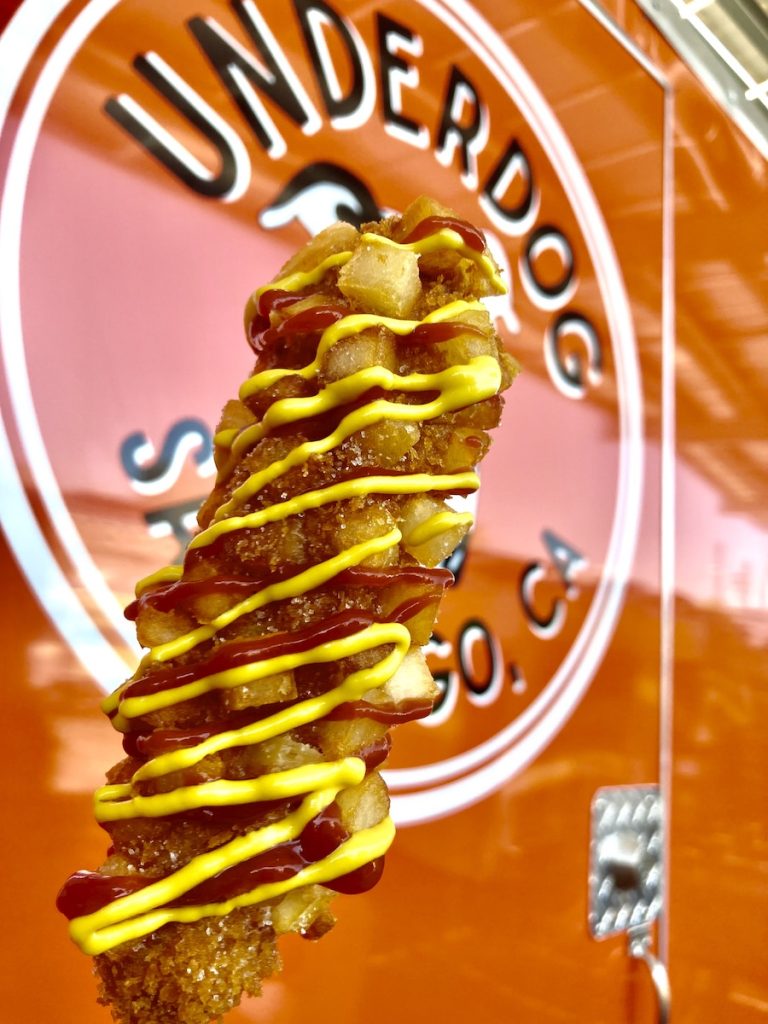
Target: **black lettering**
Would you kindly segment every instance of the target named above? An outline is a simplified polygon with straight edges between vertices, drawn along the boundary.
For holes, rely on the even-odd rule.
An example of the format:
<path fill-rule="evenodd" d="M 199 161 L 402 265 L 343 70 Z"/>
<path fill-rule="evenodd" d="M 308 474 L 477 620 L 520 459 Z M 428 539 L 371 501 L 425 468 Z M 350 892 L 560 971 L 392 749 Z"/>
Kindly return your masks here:
<path fill-rule="evenodd" d="M 254 91 L 266 96 L 287 115 L 294 124 L 303 129 L 310 120 L 310 114 L 295 92 L 285 71 L 286 63 L 284 55 L 272 51 L 277 45 L 274 38 L 266 39 L 262 28 L 251 14 L 251 9 L 241 0 L 235 0 L 232 6 L 237 17 L 255 47 L 266 70 L 262 70 L 258 63 L 231 38 L 215 20 L 196 17 L 189 20 L 188 27 L 231 96 L 262 147 L 270 154 L 277 149 L 281 156 L 285 149 L 284 142 Z"/>
<path fill-rule="evenodd" d="M 456 65 L 452 65 L 444 97 L 440 122 L 437 134 L 437 158 L 445 166 L 450 166 L 458 149 L 462 175 L 469 185 L 477 182 L 477 156 L 487 141 L 488 128 L 487 119 L 483 104 L 473 84 Z M 470 111 L 468 118 L 465 111 L 468 106 Z"/>
<path fill-rule="evenodd" d="M 537 213 L 540 200 L 539 192 L 534 180 L 529 160 L 517 140 L 512 139 L 489 175 L 483 187 L 479 202 L 489 217 L 498 228 L 508 235 L 520 235 L 529 229 Z M 516 198 L 509 198 L 512 192 Z M 515 183 L 522 182 L 521 187 Z"/>
<path fill-rule="evenodd" d="M 308 53 L 314 69 L 327 114 L 333 119 L 349 118 L 356 112 L 363 102 L 365 87 L 365 78 L 363 64 L 352 33 L 345 20 L 324 0 L 293 0 Z M 324 34 L 326 27 L 333 27 L 343 44 L 348 58 L 352 77 L 352 81 L 347 94 L 343 95 Z"/>
<path fill-rule="evenodd" d="M 259 213 L 259 222 L 265 229 L 275 229 L 295 219 L 312 235 L 339 220 L 347 221 L 358 228 L 365 222 L 379 219 L 382 215 L 370 190 L 364 181 L 343 167 L 329 162 L 322 161 L 313 163 L 303 168 L 292 177 L 273 201 Z"/>
<path fill-rule="evenodd" d="M 250 178 L 250 164 L 247 153 L 240 139 L 197 93 L 154 52 L 134 58 L 133 66 L 140 75 L 202 134 L 218 153 L 220 165 L 217 173 L 211 172 L 133 99 L 125 95 L 109 98 L 104 107 L 106 114 L 126 131 L 152 156 L 187 186 L 202 196 L 232 201 L 244 192 Z"/>
<path fill-rule="evenodd" d="M 458 699 L 459 680 L 457 672 L 453 669 L 434 670 L 432 674 L 439 691 L 431 712 L 427 719 L 423 720 L 423 725 L 436 726 L 447 720 L 452 714 Z M 443 659 L 449 657 L 452 651 L 452 645 L 435 631 L 424 649 L 427 658 L 431 655 Z"/>
<path fill-rule="evenodd" d="M 530 234 L 521 257 L 521 277 L 534 302 L 542 308 L 555 308 L 566 301 L 574 281 L 575 273 L 575 263 L 573 251 L 570 243 L 563 233 L 555 227 L 547 224 L 542 226 Z M 545 252 L 555 252 L 562 265 L 561 277 L 548 283 L 543 280 L 536 263 Z"/>
<path fill-rule="evenodd" d="M 576 589 L 573 584 L 573 576 L 586 565 L 586 561 L 583 555 L 551 530 L 545 528 L 542 532 L 542 540 L 549 553 L 553 563 L 566 589 L 567 596 L 574 596 Z"/>
<path fill-rule="evenodd" d="M 168 476 L 176 463 L 180 463 L 189 451 L 194 451 L 193 460 L 198 467 L 202 465 L 212 456 L 213 446 L 210 430 L 202 421 L 192 418 L 185 418 L 174 424 L 165 436 L 159 456 L 152 461 L 140 458 L 141 451 L 151 445 L 147 435 L 140 431 L 134 432 L 124 439 L 120 448 L 120 459 L 122 467 L 132 481 L 147 484 L 154 484 Z M 178 477 L 178 469 L 173 480 L 169 481 L 165 489 L 173 484 Z"/>
<path fill-rule="evenodd" d="M 521 574 L 519 588 L 521 602 L 529 627 L 537 636 L 552 637 L 562 628 L 566 613 L 566 601 L 559 597 L 553 597 L 548 615 L 539 614 L 535 607 L 535 592 L 538 582 L 547 576 L 548 570 L 542 562 L 536 561 L 528 564 Z M 573 581 L 575 574 L 586 565 L 586 560 L 581 553 L 551 530 L 543 529 L 541 539 L 549 554 L 553 565 L 563 584 L 567 598 L 572 599 L 579 593 Z"/>
<path fill-rule="evenodd" d="M 481 620 L 473 619 L 466 622 L 460 633 L 458 650 L 460 671 L 463 683 L 470 692 L 477 697 L 487 697 L 492 687 L 499 677 L 499 660 L 495 644 L 486 625 Z M 483 645 L 487 667 L 485 673 L 478 672 L 474 649 L 479 643 Z"/>
<path fill-rule="evenodd" d="M 534 607 L 534 592 L 537 584 L 546 574 L 545 566 L 540 562 L 532 562 L 522 571 L 519 586 L 520 600 L 530 629 L 538 636 L 548 638 L 557 634 L 562 627 L 565 617 L 565 602 L 560 598 L 554 598 L 549 615 L 545 616 L 539 614 Z"/>
<path fill-rule="evenodd" d="M 376 16 L 377 29 L 381 102 L 385 124 L 396 129 L 401 136 L 418 144 L 425 135 L 426 128 L 402 113 L 401 89 L 403 85 L 418 86 L 419 77 L 417 68 L 399 55 L 398 49 L 412 54 L 421 51 L 421 39 L 405 26 L 378 12 Z"/>
<path fill-rule="evenodd" d="M 186 548 L 193 535 L 196 514 L 201 504 L 201 499 L 196 499 L 157 509 L 145 513 L 144 518 L 151 534 L 155 536 L 163 536 L 172 533 L 179 543 L 179 550 L 174 560 L 174 564 L 179 564 L 183 559 Z"/>
<path fill-rule="evenodd" d="M 583 398 L 587 391 L 587 384 L 599 385 L 602 379 L 603 367 L 603 356 L 601 343 L 594 325 L 585 316 L 567 310 L 549 326 L 544 339 L 544 354 L 546 366 L 554 384 L 565 396 L 573 398 Z M 584 349 L 583 353 L 572 348 L 563 353 L 563 341 L 568 338 L 577 338 Z"/>

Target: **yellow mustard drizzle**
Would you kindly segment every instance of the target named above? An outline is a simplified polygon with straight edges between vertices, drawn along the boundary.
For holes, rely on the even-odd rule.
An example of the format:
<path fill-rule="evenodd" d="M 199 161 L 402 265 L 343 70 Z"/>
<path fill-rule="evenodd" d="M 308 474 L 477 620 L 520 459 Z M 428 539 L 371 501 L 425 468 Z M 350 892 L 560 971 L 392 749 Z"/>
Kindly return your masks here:
<path fill-rule="evenodd" d="M 195 765 L 208 756 L 226 750 L 262 742 L 324 716 L 340 704 L 358 699 L 371 689 L 381 686 L 390 679 L 402 662 L 410 644 L 410 635 L 405 627 L 395 623 L 383 624 L 377 623 L 367 629 L 378 628 L 367 636 L 367 645 L 361 646 L 363 650 L 388 642 L 393 643 L 395 648 L 371 668 L 353 673 L 339 686 L 325 694 L 308 699 L 249 725 L 212 736 L 195 746 L 159 755 L 139 768 L 133 778 L 134 782 L 154 778 Z"/>
<path fill-rule="evenodd" d="M 403 539 L 408 547 L 417 547 L 424 544 L 452 528 L 463 526 L 472 527 L 474 520 L 472 514 L 467 512 L 461 513 L 449 510 L 443 510 L 430 517 L 421 523 Z"/>
<path fill-rule="evenodd" d="M 297 291 L 303 288 L 320 282 L 331 268 L 342 266 L 350 260 L 353 254 L 351 251 L 344 251 L 330 255 L 309 271 L 297 271 L 287 275 L 278 281 L 263 286 L 256 290 L 249 298 L 246 304 L 244 316 L 244 323 L 247 330 L 255 312 L 258 299 L 266 290 L 279 289 L 286 291 Z"/>
<path fill-rule="evenodd" d="M 194 808 L 239 805 L 269 799 L 282 799 L 307 793 L 318 787 L 355 784 L 360 781 L 360 759 L 346 758 L 336 762 L 309 764 L 252 779 L 234 781 L 224 779 L 178 788 L 168 793 L 145 796 L 132 796 L 132 786 L 128 784 L 107 785 L 99 788 L 94 795 L 95 815 L 98 822 L 121 820 L 133 817 L 159 817 Z M 350 784 L 349 777 L 351 770 L 355 777 Z"/>
<path fill-rule="evenodd" d="M 305 367 L 294 370 L 277 368 L 261 371 L 251 376 L 240 388 L 239 397 L 244 400 L 258 391 L 265 389 L 286 376 L 298 376 L 307 381 L 317 377 L 327 352 L 338 342 L 370 328 L 383 326 L 400 336 L 408 335 L 421 324 L 441 323 L 454 320 L 464 312 L 484 310 L 482 303 L 457 300 L 430 313 L 422 320 L 401 320 L 376 314 L 353 313 L 344 317 L 324 330 L 319 341 L 315 358 Z"/>
<path fill-rule="evenodd" d="M 70 924 L 70 935 L 87 954 L 96 955 L 123 943 L 150 933 L 170 922 L 195 922 L 207 916 L 224 915 L 234 909 L 274 898 L 303 885 L 322 883 L 345 874 L 385 853 L 394 838 L 394 825 L 389 817 L 377 825 L 354 834 L 327 857 L 305 868 L 288 880 L 262 885 L 249 892 L 220 903 L 173 908 L 166 906 L 206 880 L 231 867 L 298 836 L 306 825 L 333 801 L 342 787 L 318 789 L 309 795 L 296 810 L 280 821 L 238 837 L 223 846 L 194 858 L 175 873 L 110 903 L 96 912 L 74 919 Z"/>
<path fill-rule="evenodd" d="M 157 585 L 178 581 L 183 574 L 183 565 L 173 565 L 164 567 L 138 581 L 135 586 L 135 596 L 139 597 L 144 590 Z"/>
<path fill-rule="evenodd" d="M 495 263 L 485 252 L 480 252 L 467 245 L 459 233 L 448 227 L 412 243 L 399 243 L 384 236 L 372 233 L 364 233 L 361 237 L 362 241 L 371 244 L 378 244 L 414 252 L 420 255 L 424 255 L 447 248 L 457 252 L 463 257 L 471 260 L 477 265 L 494 287 L 498 294 L 504 294 L 506 289 Z"/>
<path fill-rule="evenodd" d="M 272 602 L 302 595 L 324 584 L 346 568 L 361 564 L 403 540 L 398 528 L 365 541 L 294 576 L 268 586 L 237 603 L 206 624 L 148 651 L 134 675 L 101 704 L 117 729 L 128 729 L 130 721 L 215 690 L 227 689 L 311 664 L 328 663 L 381 647 L 384 653 L 375 665 L 351 673 L 333 690 L 297 703 L 246 726 L 213 735 L 195 745 L 161 754 L 144 763 L 126 784 L 101 786 L 94 795 L 95 816 L 101 822 L 164 816 L 203 807 L 237 805 L 306 794 L 298 808 L 281 820 L 236 838 L 218 848 L 195 857 L 181 869 L 70 923 L 70 936 L 92 956 L 150 933 L 170 922 L 191 922 L 277 897 L 303 885 L 333 881 L 384 854 L 393 840 L 394 826 L 389 816 L 371 828 L 356 832 L 329 855 L 308 866 L 286 881 L 264 884 L 222 903 L 169 907 L 202 882 L 273 847 L 299 837 L 305 826 L 333 801 L 340 790 L 361 782 L 367 769 L 357 756 L 317 763 L 246 780 L 217 780 L 146 796 L 136 791 L 136 784 L 190 768 L 212 754 L 262 742 L 326 717 L 333 709 L 385 684 L 396 673 L 412 643 L 407 627 L 399 623 L 374 623 L 349 636 L 323 643 L 303 652 L 279 655 L 215 673 L 176 687 L 132 697 L 125 692 L 150 663 L 164 662 L 184 654 L 243 616 Z M 256 528 L 334 502 L 371 494 L 408 494 L 473 490 L 480 484 L 475 472 L 360 477 L 318 489 L 238 517 L 230 513 L 279 476 L 340 445 L 350 435 L 384 419 L 421 422 L 487 398 L 498 392 L 502 377 L 496 360 L 485 355 L 439 373 L 398 375 L 379 366 L 369 367 L 329 385 L 310 398 L 276 400 L 260 424 L 239 430 L 221 430 L 214 440 L 222 447 L 230 447 L 235 458 L 274 427 L 312 416 L 352 401 L 371 388 L 408 392 L 438 392 L 438 397 L 420 406 L 378 399 L 344 417 L 334 432 L 319 440 L 298 445 L 287 457 L 252 475 L 217 512 L 211 525 L 190 541 L 189 549 L 202 547 L 231 531 Z M 245 398 L 288 374 L 316 377 L 327 349 L 342 339 L 373 326 L 383 326 L 402 336 L 421 324 L 455 320 L 464 312 L 483 308 L 481 303 L 454 302 L 415 322 L 362 314 L 347 315 L 322 333 L 315 360 L 300 371 L 275 369 L 253 375 L 240 390 Z M 406 246 L 376 235 L 362 235 L 365 242 L 399 246 L 422 254 L 448 247 L 475 261 L 499 291 L 504 289 L 492 260 L 466 246 L 458 233 L 446 229 Z M 352 255 L 351 251 L 331 255 L 310 271 L 295 272 L 254 292 L 249 307 L 268 289 L 297 290 L 320 281 L 331 268 L 342 266 Z M 456 526 L 471 524 L 471 515 L 444 510 L 413 529 L 405 541 L 417 546 Z M 184 569 L 173 565 L 160 570 L 137 583 L 136 596 L 152 587 L 181 579 Z"/>
<path fill-rule="evenodd" d="M 420 392 L 438 391 L 439 397 L 430 402 L 414 405 L 378 399 L 347 415 L 332 433 L 321 439 L 304 443 L 293 449 L 287 457 L 254 474 L 234 492 L 231 499 L 217 510 L 215 520 L 229 516 L 233 510 L 265 486 L 290 470 L 304 464 L 313 456 L 327 453 L 338 446 L 348 437 L 383 420 L 417 423 L 429 420 L 489 397 L 497 392 L 500 384 L 500 371 L 497 361 L 489 356 L 477 356 L 468 363 L 452 366 L 442 372 L 431 374 L 414 373 L 401 376 L 380 366 L 367 368 L 334 382 L 311 397 L 282 399 L 273 403 L 256 430 L 250 427 L 238 437 L 232 449 L 238 448 L 238 455 L 275 427 L 320 414 L 347 402 L 353 401 L 374 387 L 387 391 Z"/>

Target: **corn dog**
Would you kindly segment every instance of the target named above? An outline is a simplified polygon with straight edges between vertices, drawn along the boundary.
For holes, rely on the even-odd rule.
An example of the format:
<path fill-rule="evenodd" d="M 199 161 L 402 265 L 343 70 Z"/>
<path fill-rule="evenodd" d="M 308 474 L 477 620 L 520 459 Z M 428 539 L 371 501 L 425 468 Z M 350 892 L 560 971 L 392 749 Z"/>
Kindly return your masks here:
<path fill-rule="evenodd" d="M 362 893 L 378 882 L 394 832 L 381 766 L 390 751 L 390 727 L 428 715 L 438 692 L 422 654 L 451 573 L 439 566 L 471 528 L 471 515 L 451 508 L 448 499 L 477 489 L 476 465 L 486 454 L 517 364 L 504 352 L 481 299 L 505 288 L 481 232 L 424 196 L 397 216 L 358 229 L 340 222 L 320 233 L 247 301 L 244 324 L 256 365 L 235 399 L 226 404 L 214 440 L 218 475 L 182 563 L 138 582 L 135 601 L 126 610 L 146 651 L 134 675 L 102 704 L 122 738 L 126 757 L 109 771 L 94 800 L 96 818 L 111 837 L 107 859 L 97 871 L 78 871 L 67 880 L 57 899 L 75 942 L 95 959 L 101 999 L 122 1024 L 207 1024 L 261 989 L 262 980 L 281 967 L 275 940 L 287 931 L 318 939 L 335 923 L 330 906 L 335 892 Z"/>

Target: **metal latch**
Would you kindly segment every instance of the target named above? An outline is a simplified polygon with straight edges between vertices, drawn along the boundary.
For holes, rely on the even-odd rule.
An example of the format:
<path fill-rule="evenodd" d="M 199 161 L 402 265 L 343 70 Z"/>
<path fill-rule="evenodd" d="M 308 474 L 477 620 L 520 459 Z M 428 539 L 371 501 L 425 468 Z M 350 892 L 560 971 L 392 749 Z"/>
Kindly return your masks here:
<path fill-rule="evenodd" d="M 666 967 L 651 951 L 652 942 L 651 929 L 663 906 L 663 808 L 658 785 L 606 787 L 596 791 L 592 804 L 592 817 L 589 884 L 589 927 L 594 938 L 601 939 L 620 933 L 627 933 L 629 955 L 644 962 L 648 966 L 657 998 L 659 1024 L 669 1024 L 670 1000 L 669 981 Z"/>

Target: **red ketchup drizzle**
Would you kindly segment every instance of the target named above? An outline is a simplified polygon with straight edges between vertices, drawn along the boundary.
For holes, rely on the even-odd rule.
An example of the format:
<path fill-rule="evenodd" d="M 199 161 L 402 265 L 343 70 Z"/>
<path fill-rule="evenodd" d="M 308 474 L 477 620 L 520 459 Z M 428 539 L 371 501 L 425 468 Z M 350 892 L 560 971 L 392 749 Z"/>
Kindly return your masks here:
<path fill-rule="evenodd" d="M 351 702 L 340 705 L 325 717 L 329 720 L 346 720 L 364 717 L 369 718 L 379 723 L 394 726 L 418 720 L 426 717 L 432 712 L 432 702 L 425 702 L 414 700 L 402 703 L 396 707 L 385 705 L 376 705 L 361 701 Z"/>
<path fill-rule="evenodd" d="M 168 906 L 175 907 L 221 902 L 251 890 L 263 884 L 288 880 L 308 865 L 329 855 L 350 836 L 341 822 L 338 805 L 333 803 L 309 823 L 297 839 L 287 842 L 221 872 L 190 890 Z M 138 876 L 110 876 L 88 871 L 78 871 L 67 880 L 57 896 L 56 908 L 70 920 L 97 911 L 120 897 L 144 888 L 157 879 Z M 366 891 L 378 881 L 383 869 L 383 856 L 341 878 L 323 884 L 340 892 L 353 893 Z"/>
<path fill-rule="evenodd" d="M 324 631 L 344 628 L 345 632 L 336 634 L 336 639 L 374 621 L 370 613 L 349 611 L 336 614 L 319 626 L 310 626 L 296 634 L 276 634 L 261 641 L 226 644 L 212 658 L 188 668 L 161 670 L 133 683 L 124 696 L 136 695 L 133 687 L 150 681 L 159 689 L 190 682 L 213 671 L 219 671 L 245 663 L 263 653 L 263 644 L 281 645 L 289 636 L 308 646 L 313 645 Z M 128 756 L 145 759 L 194 745 L 222 732 L 242 728 L 295 704 L 295 700 L 264 705 L 256 709 L 231 714 L 225 719 L 186 729 L 160 729 L 144 732 L 140 729 L 124 734 L 123 749 Z M 342 571 L 331 584 L 379 589 L 395 584 L 410 583 L 434 588 L 451 586 L 454 578 L 450 570 L 415 566 L 395 566 L 384 568 L 353 567 Z M 254 592 L 271 582 L 277 574 L 249 580 L 214 578 L 198 581 L 178 582 L 143 595 L 134 605 L 146 599 L 159 608 L 173 607 L 180 599 L 196 596 L 201 592 L 225 591 L 235 588 Z M 419 704 L 398 709 L 375 706 L 359 701 L 338 707 L 329 717 L 346 719 L 370 714 L 375 720 L 394 724 L 418 719 L 429 713 L 430 705 Z M 439 597 L 434 593 L 426 593 L 403 601 L 389 617 L 391 621 L 405 622 Z M 274 647 L 266 653 L 272 656 L 276 653 Z"/>
<path fill-rule="evenodd" d="M 385 761 L 389 755 L 391 748 L 391 738 L 387 733 L 365 747 L 361 749 L 359 753 L 355 755 L 361 758 L 365 762 L 367 772 L 371 772 Z"/>
<path fill-rule="evenodd" d="M 143 695 L 190 682 L 204 675 L 269 656 L 300 650 L 348 635 L 374 622 L 372 614 L 347 610 L 293 634 L 278 634 L 255 641 L 229 643 L 207 660 L 193 666 L 161 670 L 133 682 L 124 696 Z M 313 860 L 320 859 L 347 837 L 332 833 L 342 827 L 326 814 L 308 825 L 301 837 L 224 872 L 186 894 L 177 904 L 217 902 L 266 882 L 289 878 Z M 333 581 L 340 585 L 382 588 L 393 584 L 410 583 L 429 587 L 429 592 L 405 600 L 386 618 L 404 623 L 439 598 L 434 590 L 451 585 L 454 578 L 448 569 L 402 566 L 377 569 L 354 567 L 343 571 Z M 193 745 L 221 732 L 244 727 L 296 702 L 292 700 L 230 715 L 226 719 L 190 729 L 164 729 L 126 734 L 123 743 L 128 755 L 145 758 Z M 71 877 L 61 892 L 56 905 L 69 919 L 92 911 L 148 883 L 132 876 L 120 877 L 80 871 Z M 253 592 L 267 585 L 276 574 L 252 579 L 220 578 L 173 583 L 143 595 L 159 608 L 174 607 L 179 600 L 217 591 Z M 387 724 L 408 721 L 428 715 L 431 705 L 417 702 L 397 708 L 378 707 L 359 700 L 336 709 L 328 718 L 352 718 L 366 716 Z M 181 813 L 190 819 L 223 824 L 245 823 L 281 801 L 264 801 L 241 806 L 200 808 Z M 347 893 L 366 891 L 380 879 L 384 862 L 383 856 L 329 884 L 330 888 Z M 385 734 L 358 752 L 370 773 L 388 757 L 392 740 Z M 134 605 L 133 615 L 137 613 L 141 598 Z"/>
<path fill-rule="evenodd" d="M 371 625 L 376 621 L 371 613 L 359 610 L 337 612 L 321 622 L 312 624 L 293 633 L 277 633 L 255 640 L 235 641 L 219 647 L 211 657 L 190 666 L 174 666 L 148 674 L 132 682 L 121 695 L 121 700 L 149 695 L 188 684 L 209 675 L 269 658 L 303 652 L 321 644 L 342 639 Z M 436 594 L 425 594 L 405 601 L 388 617 L 389 621 L 405 622 L 438 598 Z"/>
<path fill-rule="evenodd" d="M 377 884 L 383 873 L 386 858 L 382 856 L 367 863 L 347 874 L 323 883 L 327 887 L 339 893 L 350 895 L 359 894 L 370 890 Z"/>
<path fill-rule="evenodd" d="M 147 732 L 140 730 L 125 734 L 123 738 L 123 748 L 128 755 L 142 759 L 147 759 L 195 745 L 223 732 L 240 729 L 270 716 L 296 703 L 300 698 L 277 703 L 261 705 L 257 708 L 231 714 L 225 719 L 207 722 L 202 725 L 186 729 L 162 728 Z"/>
<path fill-rule="evenodd" d="M 211 806 L 182 811 L 172 817 L 177 821 L 182 820 L 186 823 L 196 823 L 213 825 L 217 827 L 242 826 L 256 823 L 258 819 L 263 819 L 263 815 L 272 809 L 281 811 L 283 816 L 289 814 L 298 804 L 298 800 L 274 800 L 255 802 L 239 805 Z"/>
<path fill-rule="evenodd" d="M 261 357 L 267 348 L 274 345 L 278 340 L 288 340 L 296 334 L 311 333 L 324 330 L 348 314 L 349 310 L 334 306 L 322 305 L 304 310 L 290 317 L 275 327 L 271 326 L 268 314 L 262 314 L 260 300 L 259 311 L 249 326 L 248 337 L 249 343 L 257 356 Z M 291 304 L 288 300 L 282 298 L 269 308 L 275 309 Z M 281 293 L 291 295 L 291 302 L 297 302 L 297 297 L 290 293 Z M 265 295 L 271 295 L 268 291 Z"/>
<path fill-rule="evenodd" d="M 138 876 L 111 876 L 89 871 L 81 870 L 70 876 L 60 890 L 56 900 L 56 908 L 70 920 L 76 917 L 92 913 L 121 897 L 145 887 L 154 879 Z"/>
<path fill-rule="evenodd" d="M 263 344 L 263 335 L 271 327 L 270 316 L 271 312 L 293 304 L 300 300 L 303 296 L 296 293 L 277 289 L 268 289 L 259 298 L 256 313 L 253 317 L 248 327 L 248 342 L 257 355 L 261 355 Z"/>
<path fill-rule="evenodd" d="M 422 323 L 406 336 L 405 339 L 412 342 L 433 344 L 450 340 L 463 334 L 471 334 L 485 339 L 486 334 L 479 328 L 460 322 L 438 322 L 436 323 Z"/>
<path fill-rule="evenodd" d="M 264 317 L 268 317 L 274 311 L 278 310 L 295 303 L 305 296 L 297 292 L 275 289 L 268 289 L 259 297 L 258 304 L 258 313 Z"/>
<path fill-rule="evenodd" d="M 388 620 L 400 623 L 405 623 L 431 604 L 436 603 L 439 599 L 439 595 L 435 593 L 428 593 L 421 595 L 415 596 L 403 602 L 391 613 L 387 616 Z"/>
<path fill-rule="evenodd" d="M 401 565 L 381 568 L 353 567 L 342 571 L 334 580 L 342 584 L 354 586 L 358 585 L 378 589 L 394 584 L 409 583 L 447 587 L 452 585 L 454 581 L 453 574 L 448 569 Z"/>
<path fill-rule="evenodd" d="M 145 696 L 188 684 L 208 675 L 268 658 L 303 652 L 317 645 L 344 638 L 372 624 L 373 616 L 369 613 L 358 611 L 344 611 L 330 616 L 322 622 L 314 624 L 292 633 L 278 633 L 255 640 L 231 642 L 217 649 L 211 657 L 190 666 L 175 666 L 159 670 L 139 678 L 130 684 L 122 694 L 122 698 Z"/>
<path fill-rule="evenodd" d="M 476 228 L 467 222 L 456 218 L 437 216 L 430 216 L 421 221 L 402 242 L 406 244 L 420 240 L 443 229 L 450 229 L 459 234 L 466 245 L 476 251 L 482 253 L 486 246 L 484 235 Z"/>
<path fill-rule="evenodd" d="M 167 612 L 175 609 L 180 604 L 198 597 L 220 594 L 241 595 L 243 599 L 258 592 L 274 582 L 278 582 L 294 574 L 296 570 L 292 568 L 251 578 L 229 577 L 219 577 L 215 576 L 198 580 L 181 580 L 143 592 L 124 609 L 124 616 L 133 622 L 144 605 L 149 605 L 159 611 Z"/>
<path fill-rule="evenodd" d="M 251 578 L 231 577 L 210 577 L 198 580 L 181 580 L 146 591 L 126 607 L 124 614 L 127 619 L 134 621 L 143 605 L 148 605 L 160 611 L 171 611 L 184 601 L 215 594 L 230 594 L 247 597 L 274 583 L 301 572 L 301 568 L 292 567 L 282 571 L 269 573 Z M 324 590 L 338 585 L 347 586 L 362 586 L 378 589 L 394 584 L 404 583 L 449 586 L 453 584 L 453 576 L 448 569 L 432 569 L 414 566 L 397 566 L 382 569 L 352 568 L 344 570 L 322 586 Z"/>

